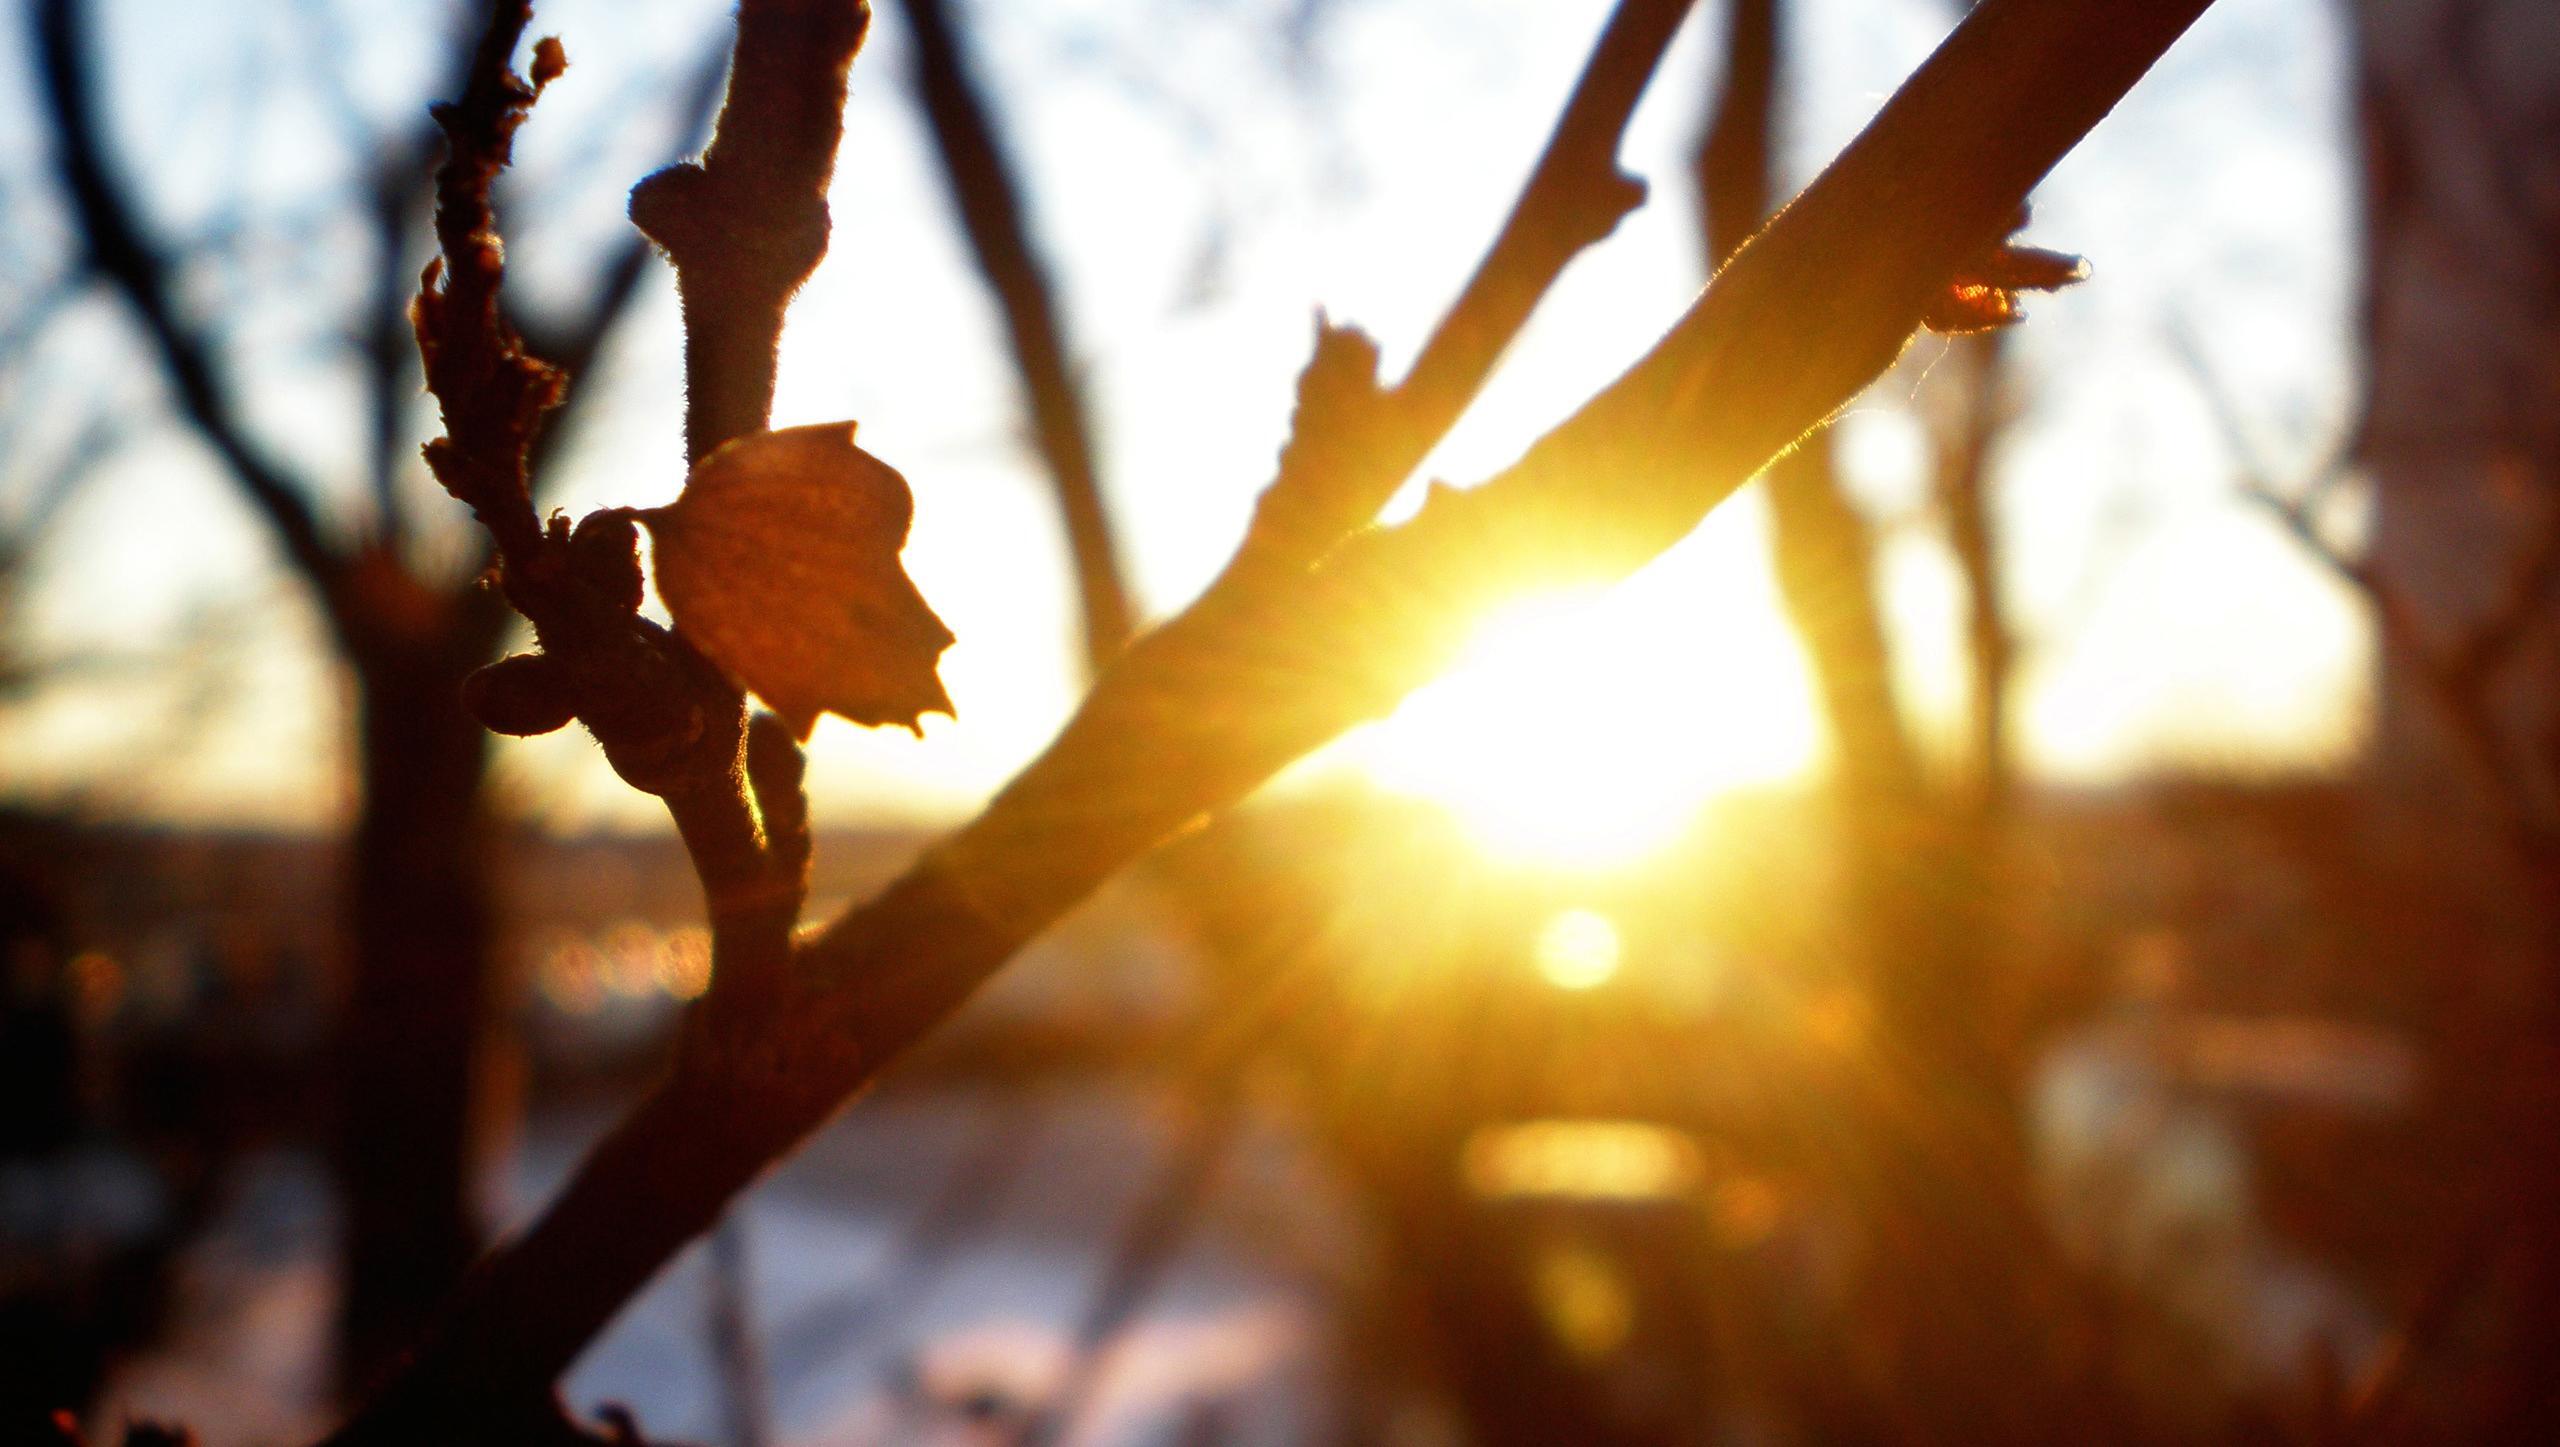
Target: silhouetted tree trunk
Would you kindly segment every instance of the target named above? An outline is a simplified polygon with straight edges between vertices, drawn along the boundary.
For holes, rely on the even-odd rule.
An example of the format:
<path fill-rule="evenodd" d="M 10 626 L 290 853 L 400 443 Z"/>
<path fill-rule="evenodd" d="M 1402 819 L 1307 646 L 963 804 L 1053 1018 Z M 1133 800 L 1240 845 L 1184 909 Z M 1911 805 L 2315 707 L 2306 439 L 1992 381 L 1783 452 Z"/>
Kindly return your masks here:
<path fill-rule="evenodd" d="M 43 0 L 28 13 L 61 188 L 88 267 L 123 299 L 171 396 L 171 410 L 205 445 L 329 620 L 336 653 L 352 677 L 358 794 L 343 895 L 346 999 L 337 1042 L 342 1087 L 335 1155 L 347 1212 L 339 1373 L 358 1383 L 419 1331 L 481 1244 L 472 1206 L 476 1087 L 492 1015 L 492 909 L 484 798 L 488 737 L 460 707 L 461 680 L 496 656 L 508 612 L 475 574 L 458 578 L 402 555 L 413 534 L 396 503 L 400 480 L 416 466 L 406 426 L 418 379 L 407 309 L 417 271 L 407 243 L 426 220 L 434 133 L 378 134 L 354 106 L 344 118 L 351 148 L 382 153 L 347 203 L 376 241 L 374 283 L 347 332 L 363 338 L 372 514 L 336 525 L 319 510 L 331 490 L 253 427 L 243 400 L 250 387 L 182 279 L 194 257 L 152 229 L 129 174 L 110 153 L 91 3 Z M 596 260 L 594 288 L 579 307 L 528 337 L 533 348 L 572 374 L 585 372 L 624 315 L 651 256 L 637 233 Z M 679 145 L 689 146 L 718 95 L 727 47 L 713 46 L 677 96 Z M 464 73 L 475 28 L 459 32 L 451 71 Z M 530 460 L 539 475 L 554 456 L 546 446 Z"/>
<path fill-rule="evenodd" d="M 1964 626 L 1967 679 L 1965 784 L 1969 808 L 1980 827 L 1997 832 L 2013 803 L 2017 768 L 2008 714 L 2016 669 L 2016 641 L 2012 633 L 1991 492 L 1991 459 L 2010 418 L 2003 392 L 2007 371 L 2007 348 L 1995 333 L 1961 340 L 1940 370 L 1952 370 L 1952 383 L 1963 390 L 1956 416 L 1944 423 L 1938 454 L 1938 502 L 1945 512 L 1948 543 L 1964 582 Z"/>
<path fill-rule="evenodd" d="M 343 1094 L 336 1153 L 347 1219 L 340 1340 L 340 1380 L 360 1386 L 413 1340 L 484 1243 L 473 1189 L 487 1103 L 478 1094 L 496 1031 L 495 919 L 485 783 L 491 736 L 461 705 L 461 682 L 493 656 L 495 601 L 421 594 L 415 601 L 443 616 L 414 637 L 377 629 L 352 653 L 361 779 L 358 811 L 350 841 L 343 908 L 350 960 L 339 1045 Z"/>

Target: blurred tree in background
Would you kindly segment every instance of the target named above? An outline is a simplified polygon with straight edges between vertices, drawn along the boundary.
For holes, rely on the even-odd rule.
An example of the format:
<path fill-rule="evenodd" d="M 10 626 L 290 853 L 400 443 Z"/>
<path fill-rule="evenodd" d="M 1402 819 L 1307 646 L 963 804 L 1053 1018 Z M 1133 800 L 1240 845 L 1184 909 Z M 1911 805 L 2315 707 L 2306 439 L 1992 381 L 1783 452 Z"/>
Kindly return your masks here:
<path fill-rule="evenodd" d="M 497 657 L 510 614 L 480 579 L 486 563 L 407 497 L 421 475 L 417 361 L 406 318 L 431 192 L 426 178 L 437 135 L 421 121 L 380 124 L 332 59 L 316 55 L 301 81 L 344 133 L 342 143 L 370 166 L 287 230 L 256 214 L 248 196 L 215 203 L 217 215 L 238 218 L 203 235 L 169 234 L 115 144 L 114 94 L 85 0 L 39 0 L 26 8 L 57 181 L 71 227 L 70 266 L 27 321 L 94 286 L 123 303 L 136 364 L 160 378 L 166 413 L 216 458 L 318 610 L 353 683 L 350 726 L 358 780 L 341 906 L 348 969 L 339 1025 L 340 1169 L 348 1211 L 343 1370 L 359 1381 L 417 1331 L 481 1245 L 475 1193 L 498 1004 L 486 732 L 459 704 L 462 679 Z M 362 478 L 313 476 L 307 453 L 260 424 L 233 340 L 272 312 L 272 299 L 239 285 L 234 247 L 290 252 L 308 237 L 363 248 L 365 283 L 350 314 L 317 319 L 318 345 L 338 352 L 363 418 Z M 562 314 L 522 320 L 533 346 L 575 376 L 587 373 L 628 311 L 650 257 L 635 234 L 594 260 L 591 293 Z M 670 91 L 678 151 L 694 145 L 718 86 L 717 50 Z M 473 31 L 462 27 L 437 94 L 459 75 Z"/>

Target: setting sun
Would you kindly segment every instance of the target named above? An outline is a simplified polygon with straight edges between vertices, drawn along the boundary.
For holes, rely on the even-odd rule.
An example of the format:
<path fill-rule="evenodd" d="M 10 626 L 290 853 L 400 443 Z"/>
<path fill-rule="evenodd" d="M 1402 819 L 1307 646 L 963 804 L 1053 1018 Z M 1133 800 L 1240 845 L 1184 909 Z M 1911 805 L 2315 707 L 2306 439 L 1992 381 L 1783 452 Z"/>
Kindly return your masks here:
<path fill-rule="evenodd" d="M 1791 642 L 1778 626 L 1705 630 L 1699 620 L 1768 608 L 1759 578 L 1732 553 L 1757 544 L 1750 530 L 1713 525 L 1618 589 L 1532 598 L 1487 620 L 1457 666 L 1355 742 L 1351 755 L 1372 780 L 1391 791 L 1435 801 L 1458 815 L 1478 841 L 1497 854 L 1563 866 L 1604 867 L 1633 859 L 1674 839 L 1715 794 L 1799 776 L 1815 763 L 1818 737 Z"/>

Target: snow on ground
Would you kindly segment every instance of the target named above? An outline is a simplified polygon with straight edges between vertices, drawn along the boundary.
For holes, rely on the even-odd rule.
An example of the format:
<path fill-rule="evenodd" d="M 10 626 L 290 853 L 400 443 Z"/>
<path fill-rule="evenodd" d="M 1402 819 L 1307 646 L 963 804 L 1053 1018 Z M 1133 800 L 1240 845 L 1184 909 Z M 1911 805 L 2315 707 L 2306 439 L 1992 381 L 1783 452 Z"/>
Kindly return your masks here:
<path fill-rule="evenodd" d="M 847 1113 L 731 1212 L 727 1285 L 742 1286 L 762 1413 L 777 1443 L 823 1447 L 994 1442 L 1021 1424 L 1070 1376 L 1076 1327 L 1089 1311 L 1106 1256 L 1168 1152 L 1160 1103 L 1123 1089 L 1092 1089 L 1033 1098 L 976 1091 L 872 1100 Z M 1325 1246 L 1296 1229 L 1306 1212 L 1271 1200 L 1301 1168 L 1275 1133 L 1249 1130 L 1220 1167 L 1207 1205 L 1128 1326 L 1102 1348 L 1060 1447 L 1195 1441 L 1280 1446 L 1335 1436 Z M 98 1416 L 109 1424 L 136 1413 L 195 1423 L 208 1445 L 306 1440 L 321 1422 L 332 1231 L 322 1175 L 307 1158 L 271 1152 L 249 1161 L 215 1227 L 187 1254 L 169 1341 L 116 1374 Z M 713 1343 L 725 1276 L 708 1241 L 690 1247 L 622 1315 L 564 1383 L 578 1409 L 622 1403 L 650 1434 L 703 1443 L 735 1443 L 737 1419 Z M 500 1218 L 519 1223 L 557 1186 L 610 1116 L 561 1110 L 529 1122 L 504 1174 Z"/>

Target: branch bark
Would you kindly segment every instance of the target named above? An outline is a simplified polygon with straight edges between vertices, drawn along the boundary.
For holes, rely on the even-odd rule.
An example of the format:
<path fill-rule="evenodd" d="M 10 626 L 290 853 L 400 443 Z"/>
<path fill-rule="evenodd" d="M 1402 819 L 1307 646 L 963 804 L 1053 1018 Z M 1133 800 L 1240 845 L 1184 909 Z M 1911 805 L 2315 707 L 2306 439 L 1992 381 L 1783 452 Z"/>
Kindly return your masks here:
<path fill-rule="evenodd" d="M 688 458 L 698 460 L 725 441 L 763 430 L 769 417 L 784 310 L 825 252 L 830 224 L 826 196 L 840 134 L 849 67 L 868 27 L 870 12 L 864 0 L 748 0 L 740 5 L 735 60 L 713 141 L 701 160 L 664 169 L 635 186 L 631 199 L 632 222 L 665 250 L 676 269 L 686 331 Z"/>
<path fill-rule="evenodd" d="M 2210 0 L 2141 0 L 2094 11 L 2077 0 L 1988 0 L 1913 77 L 1824 176 L 1743 250 L 1655 349 L 1497 478 L 1469 492 L 1439 491 L 1408 524 L 1350 533 L 1296 567 L 1231 568 L 1194 604 L 1120 657 L 1054 743 L 974 820 L 928 852 L 903 877 L 799 948 L 776 1002 L 736 1053 L 681 1052 L 673 1073 L 599 1148 L 525 1237 L 485 1262 L 409 1370 L 337 1439 L 346 1442 L 427 1441 L 474 1435 L 544 1404 L 549 1384 L 636 1289 L 739 1190 L 949 1013 L 1031 936 L 1161 838 L 1243 797 L 1280 768 L 1358 721 L 1379 715 L 1449 658 L 1482 606 L 1523 586 L 1617 579 L 1658 553 L 1891 363 L 1949 278 L 2003 235 L 2027 189 L 2118 100 Z M 1331 514 L 1370 481 L 1357 470 L 1287 469 L 1275 488 L 1318 494 L 1297 516 Z M 732 352 L 760 362 L 769 397 L 770 351 Z M 741 76 L 752 16 L 742 18 Z"/>

